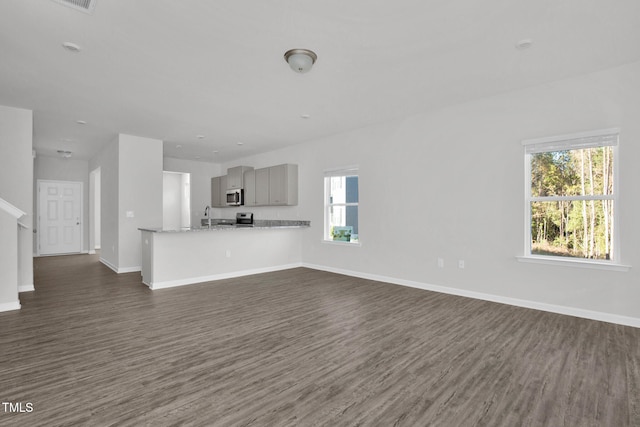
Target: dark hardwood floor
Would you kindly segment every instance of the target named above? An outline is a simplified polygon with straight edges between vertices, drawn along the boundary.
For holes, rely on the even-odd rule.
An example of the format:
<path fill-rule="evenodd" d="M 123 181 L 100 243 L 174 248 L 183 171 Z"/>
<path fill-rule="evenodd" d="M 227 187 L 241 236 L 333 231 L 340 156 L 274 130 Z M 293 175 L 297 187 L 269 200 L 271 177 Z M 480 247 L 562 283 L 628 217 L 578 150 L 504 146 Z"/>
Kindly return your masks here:
<path fill-rule="evenodd" d="M 152 292 L 140 282 L 139 273 L 117 275 L 99 263 L 95 255 L 39 258 L 35 260 L 35 292 L 21 294 L 22 311 L 0 313 L 0 399 L 4 402 L 32 403 L 32 412 L 12 413 L 0 409 L 0 426 L 142 426 L 189 425 L 206 426 L 640 426 L 640 329 L 627 327 L 363 280 L 302 268 Z"/>

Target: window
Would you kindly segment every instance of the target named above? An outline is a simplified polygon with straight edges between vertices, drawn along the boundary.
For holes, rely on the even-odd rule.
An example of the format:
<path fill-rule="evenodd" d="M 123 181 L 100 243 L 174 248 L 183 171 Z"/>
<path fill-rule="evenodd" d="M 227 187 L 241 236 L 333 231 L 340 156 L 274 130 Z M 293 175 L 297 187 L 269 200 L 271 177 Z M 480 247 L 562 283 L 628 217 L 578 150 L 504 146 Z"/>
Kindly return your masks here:
<path fill-rule="evenodd" d="M 350 168 L 326 172 L 324 177 L 325 191 L 324 215 L 325 219 L 324 236 L 324 241 L 329 241 L 347 243 L 359 243 L 358 210 L 359 195 L 358 186 L 358 169 L 354 167 Z"/>
<path fill-rule="evenodd" d="M 616 221 L 617 161 L 618 128 L 565 136 L 524 141 L 525 153 L 526 216 L 525 221 L 525 256 L 544 257 L 569 260 L 587 260 L 593 262 L 610 262 L 619 259 L 617 237 L 619 233 Z"/>

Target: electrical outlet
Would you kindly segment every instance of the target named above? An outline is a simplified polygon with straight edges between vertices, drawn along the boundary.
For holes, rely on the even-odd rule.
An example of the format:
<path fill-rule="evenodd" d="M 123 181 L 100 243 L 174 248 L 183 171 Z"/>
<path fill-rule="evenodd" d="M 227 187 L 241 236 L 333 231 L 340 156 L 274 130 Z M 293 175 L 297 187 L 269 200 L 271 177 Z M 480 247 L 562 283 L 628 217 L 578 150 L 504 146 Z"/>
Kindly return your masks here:
<path fill-rule="evenodd" d="M 439 268 L 444 268 L 444 259 L 442 258 L 438 258 L 437 260 L 437 264 Z"/>
<path fill-rule="evenodd" d="M 465 267 L 465 261 L 463 260 L 459 260 L 458 262 L 458 266 L 460 269 L 464 269 Z"/>

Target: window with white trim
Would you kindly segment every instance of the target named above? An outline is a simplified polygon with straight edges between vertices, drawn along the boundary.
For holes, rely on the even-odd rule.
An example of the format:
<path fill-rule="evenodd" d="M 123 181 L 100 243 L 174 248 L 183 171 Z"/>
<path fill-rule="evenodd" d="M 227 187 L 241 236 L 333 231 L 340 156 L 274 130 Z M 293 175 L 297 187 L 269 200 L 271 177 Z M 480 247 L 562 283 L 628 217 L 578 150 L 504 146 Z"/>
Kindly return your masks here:
<path fill-rule="evenodd" d="M 620 129 L 608 129 L 600 131 L 523 141 L 525 152 L 525 256 L 605 261 L 619 261 L 618 241 L 619 229 L 616 219 L 617 199 L 617 148 Z"/>
<path fill-rule="evenodd" d="M 358 210 L 359 197 L 358 180 L 358 171 L 357 167 L 353 167 L 343 169 L 325 172 L 324 180 L 325 188 L 324 217 L 324 240 L 328 241 L 346 243 L 359 243 Z"/>

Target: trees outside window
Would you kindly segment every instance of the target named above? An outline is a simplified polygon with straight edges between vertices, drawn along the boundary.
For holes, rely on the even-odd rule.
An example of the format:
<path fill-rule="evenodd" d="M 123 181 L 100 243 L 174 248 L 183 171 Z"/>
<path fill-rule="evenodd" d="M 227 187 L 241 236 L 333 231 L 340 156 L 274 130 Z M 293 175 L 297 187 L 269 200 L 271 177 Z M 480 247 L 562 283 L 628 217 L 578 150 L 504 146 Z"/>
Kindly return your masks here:
<path fill-rule="evenodd" d="M 527 188 L 526 201 L 527 255 L 605 260 L 612 260 L 617 257 L 616 198 L 616 171 L 618 131 L 615 129 L 553 138 L 525 141 L 525 163 Z"/>

